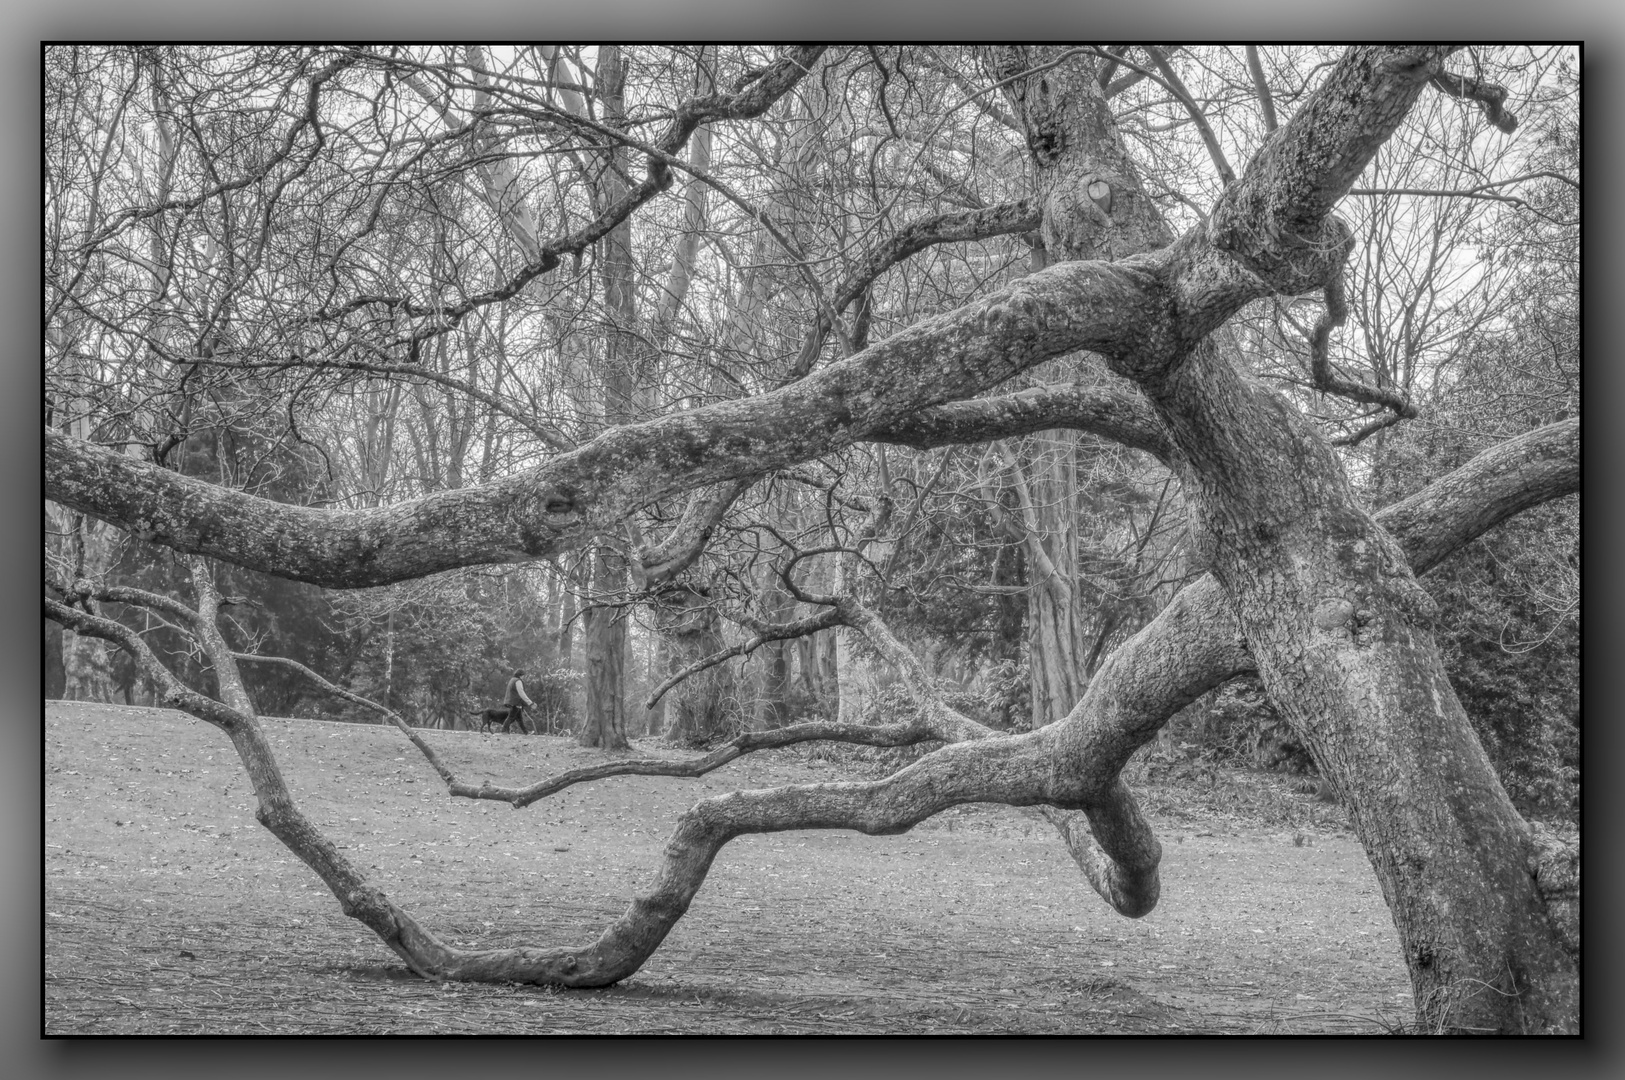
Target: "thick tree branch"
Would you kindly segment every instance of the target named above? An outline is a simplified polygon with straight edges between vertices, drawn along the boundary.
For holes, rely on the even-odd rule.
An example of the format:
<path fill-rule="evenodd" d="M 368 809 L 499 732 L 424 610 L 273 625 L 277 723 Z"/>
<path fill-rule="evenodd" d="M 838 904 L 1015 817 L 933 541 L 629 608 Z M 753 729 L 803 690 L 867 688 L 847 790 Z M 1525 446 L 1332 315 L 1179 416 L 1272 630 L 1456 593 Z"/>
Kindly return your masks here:
<path fill-rule="evenodd" d="M 1417 576 L 1425 574 L 1450 554 L 1507 519 L 1535 505 L 1578 491 L 1581 459 L 1580 420 L 1575 417 L 1536 429 L 1487 449 L 1457 469 L 1405 499 L 1379 511 L 1375 519 L 1401 544 Z"/>
<path fill-rule="evenodd" d="M 716 526 L 732 506 L 760 477 L 748 476 L 716 485 L 700 492 L 690 500 L 677 524 L 658 545 L 640 551 L 633 570 L 638 589 L 651 589 L 670 581 L 689 567 L 698 559 Z"/>
<path fill-rule="evenodd" d="M 778 391 L 613 429 L 589 443 L 524 472 L 481 486 L 432 495 L 390 507 L 357 511 L 321 510 L 277 504 L 179 475 L 49 430 L 44 434 L 47 496 L 178 550 L 210 554 L 282 576 L 337 587 L 383 584 L 463 565 L 512 562 L 545 557 L 580 545 L 593 532 L 615 531 L 627 512 L 656 499 L 816 457 L 866 438 L 902 415 L 982 391 L 1048 357 L 1082 348 L 1111 352 L 1140 348 L 1145 338 L 1135 301 L 1153 282 L 1150 268 L 1130 260 L 1117 264 L 1073 263 L 1031 276 L 987 299 L 909 329 Z"/>
<path fill-rule="evenodd" d="M 1438 72 L 1449 48 L 1430 46 L 1351 48 L 1285 125 L 1260 150 L 1248 166 L 1241 181 L 1227 189 L 1208 220 L 1205 231 L 1214 248 L 1229 253 L 1283 294 L 1297 295 L 1324 281 L 1333 265 L 1341 266 L 1344 240 L 1328 219 L 1335 205 L 1408 112 L 1428 81 Z"/>
<path fill-rule="evenodd" d="M 1149 404 L 1135 391 L 1112 388 L 1067 385 L 1030 388 L 1006 395 L 961 401 L 921 410 L 889 425 L 871 437 L 871 441 L 904 445 L 919 449 L 993 441 L 1045 430 L 1066 429 L 1083 431 L 1150 453 L 1168 464 L 1174 448 Z"/>

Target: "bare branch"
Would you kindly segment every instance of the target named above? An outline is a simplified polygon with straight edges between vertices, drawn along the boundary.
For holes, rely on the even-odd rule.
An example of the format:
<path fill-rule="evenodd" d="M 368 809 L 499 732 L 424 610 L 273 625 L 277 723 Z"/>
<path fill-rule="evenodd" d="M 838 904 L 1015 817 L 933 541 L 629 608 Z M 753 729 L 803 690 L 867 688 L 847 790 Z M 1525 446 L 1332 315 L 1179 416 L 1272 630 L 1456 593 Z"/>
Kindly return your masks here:
<path fill-rule="evenodd" d="M 546 445 L 556 450 L 568 450 L 577 444 L 557 428 L 522 414 L 509 402 L 465 380 L 443 374 L 424 364 L 372 362 L 345 358 L 292 356 L 278 360 L 253 361 L 217 356 L 208 358 L 185 358 L 184 363 L 234 370 L 266 370 L 277 372 L 293 369 L 348 371 L 385 376 L 395 376 L 435 383 L 463 394 L 485 405 L 523 427 Z"/>
<path fill-rule="evenodd" d="M 1505 88 L 1482 79 L 1450 72 L 1439 72 L 1431 81 L 1434 86 L 1448 95 L 1473 101 L 1479 105 L 1490 123 L 1503 132 L 1509 134 L 1516 130 L 1518 123 L 1517 117 L 1503 107 L 1508 94 Z"/>
<path fill-rule="evenodd" d="M 937 738 L 929 726 L 919 721 L 892 725 L 858 725 L 817 721 L 765 731 L 743 732 L 698 759 L 676 760 L 659 758 L 615 760 L 569 770 L 523 787 L 502 787 L 486 783 L 476 786 L 461 783 L 451 786 L 451 795 L 508 802 L 518 809 L 578 784 L 614 776 L 629 775 L 698 778 L 746 754 L 813 741 L 833 741 L 850 744 L 888 747 L 912 745 Z"/>
<path fill-rule="evenodd" d="M 1270 134 L 1276 131 L 1278 126 L 1272 95 L 1266 80 L 1257 46 L 1248 44 L 1245 48 L 1246 61 L 1263 118 L 1266 133 Z"/>
<path fill-rule="evenodd" d="M 1164 83 L 1187 110 L 1196 126 L 1223 183 L 1228 186 L 1235 183 L 1236 177 L 1203 111 L 1186 88 L 1164 54 L 1155 46 L 1148 45 L 1144 48 L 1163 77 Z"/>
<path fill-rule="evenodd" d="M 974 211 L 942 213 L 910 223 L 865 258 L 862 264 L 851 272 L 835 293 L 830 307 L 838 315 L 885 271 L 929 247 L 942 243 L 970 241 L 1029 231 L 1038 227 L 1041 220 L 1041 208 L 1036 199 L 1027 199 Z M 828 319 L 821 315 L 809 332 L 801 351 L 791 368 L 789 379 L 800 378 L 810 370 L 830 328 Z"/>
<path fill-rule="evenodd" d="M 601 239 L 646 202 L 671 185 L 673 166 L 688 167 L 674 156 L 701 122 L 748 119 L 759 115 L 797 84 L 823 50 L 823 46 L 796 47 L 764 70 L 761 76 L 735 94 L 705 94 L 679 104 L 661 138 L 650 145 L 563 109 L 539 114 L 543 118 L 579 127 L 637 146 L 647 152 L 645 177 L 583 227 L 539 247 L 537 255 L 499 286 L 467 297 L 455 305 L 420 304 L 403 297 L 364 294 L 309 316 L 311 322 L 329 321 L 368 306 L 378 306 L 429 322 L 411 335 L 410 348 L 413 353 L 422 342 L 449 331 L 473 311 L 514 297 L 533 279 L 559 266 L 564 255 L 580 253 Z"/>
<path fill-rule="evenodd" d="M 838 611 L 832 609 L 791 623 L 760 626 L 752 637 L 743 642 L 700 659 L 671 675 L 652 690 L 645 703 L 645 707 L 652 709 L 670 689 L 699 673 L 735 657 L 749 654 L 769 642 L 794 639 L 842 624 Z"/>
<path fill-rule="evenodd" d="M 1402 393 L 1340 378 L 1332 372 L 1329 359 L 1329 337 L 1333 328 L 1344 324 L 1348 315 L 1343 274 L 1340 269 L 1328 282 L 1324 289 L 1326 306 L 1311 335 L 1311 372 L 1313 384 L 1317 389 L 1359 402 L 1381 405 L 1393 411 L 1396 417 L 1409 419 L 1419 415 L 1416 406 Z M 1362 438 L 1378 429 L 1374 428 L 1358 437 Z"/>
<path fill-rule="evenodd" d="M 1151 453 L 1166 463 L 1172 460 L 1173 446 L 1148 402 L 1136 391 L 1075 385 L 1033 387 L 1006 395 L 955 402 L 918 411 L 875 434 L 870 441 L 905 445 L 920 449 L 959 444 L 972 444 L 1056 429 L 1085 431 Z"/>
<path fill-rule="evenodd" d="M 459 783 L 453 772 L 442 762 L 438 755 L 420 735 L 396 713 L 385 706 L 336 685 L 303 664 L 290 658 L 238 652 L 232 654 L 235 660 L 262 663 L 272 663 L 287 667 L 297 672 L 329 694 L 378 713 L 408 738 L 451 789 Z"/>

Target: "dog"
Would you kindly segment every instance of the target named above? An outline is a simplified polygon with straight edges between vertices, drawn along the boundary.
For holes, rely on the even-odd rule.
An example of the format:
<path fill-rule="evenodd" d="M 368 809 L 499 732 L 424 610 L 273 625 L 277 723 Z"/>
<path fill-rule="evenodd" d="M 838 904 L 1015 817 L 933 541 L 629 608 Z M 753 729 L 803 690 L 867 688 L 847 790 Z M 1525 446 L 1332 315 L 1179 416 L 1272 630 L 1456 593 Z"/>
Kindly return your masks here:
<path fill-rule="evenodd" d="M 499 722 L 502 726 L 502 733 L 507 734 L 511 725 L 517 721 L 521 734 L 528 734 L 522 712 L 516 717 L 508 706 L 497 706 L 470 711 L 469 715 L 480 718 L 479 730 L 483 733 L 490 733 L 491 725 Z"/>

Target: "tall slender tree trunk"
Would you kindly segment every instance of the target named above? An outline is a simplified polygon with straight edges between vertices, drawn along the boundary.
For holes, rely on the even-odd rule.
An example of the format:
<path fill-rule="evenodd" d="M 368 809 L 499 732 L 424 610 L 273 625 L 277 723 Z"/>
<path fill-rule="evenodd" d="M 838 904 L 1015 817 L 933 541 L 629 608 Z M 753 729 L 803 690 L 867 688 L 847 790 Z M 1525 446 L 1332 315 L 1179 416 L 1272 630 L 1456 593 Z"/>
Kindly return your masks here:
<path fill-rule="evenodd" d="M 1027 599 L 1026 639 L 1030 670 L 1032 726 L 1041 727 L 1064 718 L 1088 688 L 1084 662 L 1087 651 L 1089 614 L 1080 608 L 1078 581 L 1079 528 L 1074 457 L 1077 447 L 1076 433 L 1057 431 L 1027 440 L 1024 445 L 1043 448 L 1024 464 L 1007 445 L 1002 450 L 1018 508 L 1009 523 L 1023 545 L 1030 577 Z"/>
<path fill-rule="evenodd" d="M 605 239 L 600 267 L 605 307 L 612 324 L 605 338 L 601 375 L 604 422 L 611 427 L 634 420 L 637 386 L 635 376 L 642 344 L 637 334 L 636 299 L 631 224 L 628 218 L 612 229 Z M 625 673 L 627 637 L 625 621 L 619 608 L 593 607 L 586 616 L 583 642 L 587 667 L 587 691 L 581 744 L 614 751 L 628 749 Z M 627 65 L 617 46 L 604 46 L 598 56 L 596 91 L 606 124 L 623 129 L 626 124 L 623 94 Z M 629 578 L 624 558 L 607 544 L 599 544 L 594 554 L 593 595 L 603 597 L 623 594 Z M 601 206 L 609 206 L 626 193 L 627 163 L 625 149 L 615 145 L 607 153 L 609 167 L 602 172 L 597 188 Z"/>

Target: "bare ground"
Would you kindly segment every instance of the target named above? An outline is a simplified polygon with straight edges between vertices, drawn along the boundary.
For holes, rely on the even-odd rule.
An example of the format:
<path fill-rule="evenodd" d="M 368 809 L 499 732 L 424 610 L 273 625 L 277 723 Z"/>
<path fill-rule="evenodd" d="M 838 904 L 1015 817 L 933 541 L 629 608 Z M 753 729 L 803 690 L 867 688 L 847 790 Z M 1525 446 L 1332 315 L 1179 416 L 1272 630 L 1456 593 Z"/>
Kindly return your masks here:
<path fill-rule="evenodd" d="M 1143 920 L 1115 915 L 1087 887 L 1051 830 L 1030 811 L 979 804 L 940 816 L 899 837 L 804 831 L 739 839 L 724 849 L 692 908 L 641 972 L 613 988 L 591 991 L 426 982 L 415 977 L 362 925 L 344 917 L 320 881 L 253 820 L 253 798 L 225 736 L 195 719 L 163 710 L 48 701 L 45 708 L 44 1034 L 1131 1034 L 1380 1033 L 1410 1019 L 1410 990 L 1393 927 L 1364 854 L 1335 811 L 1273 774 L 1180 769 L 1136 785 L 1164 846 L 1162 903 Z M 432 771 L 392 728 L 316 721 L 267 719 L 265 726 L 300 805 L 407 910 L 453 942 L 488 945 L 586 943 L 651 882 L 675 817 L 701 796 L 730 789 L 847 778 L 851 770 L 806 747 L 751 756 L 696 781 L 626 776 L 575 787 L 525 810 L 447 797 Z M 601 758 L 565 739 L 429 731 L 426 736 L 464 777 L 517 782 Z M 675 753 L 648 741 L 639 754 Z"/>

